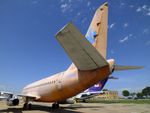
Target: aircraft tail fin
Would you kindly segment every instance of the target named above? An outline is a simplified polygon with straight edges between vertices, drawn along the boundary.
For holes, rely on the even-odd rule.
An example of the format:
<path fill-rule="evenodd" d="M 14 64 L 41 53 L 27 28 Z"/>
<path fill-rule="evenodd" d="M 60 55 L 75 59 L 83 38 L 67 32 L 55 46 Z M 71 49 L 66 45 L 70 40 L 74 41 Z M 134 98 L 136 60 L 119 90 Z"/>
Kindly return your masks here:
<path fill-rule="evenodd" d="M 93 18 L 90 25 L 86 35 L 87 40 L 91 43 L 93 44 L 93 45 L 97 50 L 103 57 L 104 58 L 106 59 L 107 43 L 107 37 L 108 21 L 108 3 L 106 2 L 97 9 Z"/>
<path fill-rule="evenodd" d="M 77 28 L 71 23 L 69 23 L 56 34 L 56 38 L 65 50 L 69 56 L 71 58 L 73 62 L 79 70 L 91 70 L 99 68 L 106 66 L 108 66 L 108 63 L 102 56 L 85 38 Z"/>
<path fill-rule="evenodd" d="M 130 70 L 139 69 L 143 68 L 143 66 L 127 66 L 115 65 L 114 68 L 115 71 Z"/>

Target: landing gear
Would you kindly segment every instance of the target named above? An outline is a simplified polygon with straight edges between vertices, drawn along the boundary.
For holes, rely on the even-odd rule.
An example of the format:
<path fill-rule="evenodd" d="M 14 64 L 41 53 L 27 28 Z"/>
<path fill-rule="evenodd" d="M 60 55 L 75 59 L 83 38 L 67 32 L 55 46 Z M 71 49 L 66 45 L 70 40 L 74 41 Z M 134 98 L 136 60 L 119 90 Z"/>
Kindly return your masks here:
<path fill-rule="evenodd" d="M 86 103 L 86 100 L 84 99 L 83 98 L 83 102 Z"/>
<path fill-rule="evenodd" d="M 59 103 L 53 103 L 52 106 L 53 109 L 58 109 L 59 107 Z"/>
<path fill-rule="evenodd" d="M 31 110 L 32 106 L 32 104 L 30 103 L 26 103 L 23 105 L 23 109 L 26 110 Z"/>

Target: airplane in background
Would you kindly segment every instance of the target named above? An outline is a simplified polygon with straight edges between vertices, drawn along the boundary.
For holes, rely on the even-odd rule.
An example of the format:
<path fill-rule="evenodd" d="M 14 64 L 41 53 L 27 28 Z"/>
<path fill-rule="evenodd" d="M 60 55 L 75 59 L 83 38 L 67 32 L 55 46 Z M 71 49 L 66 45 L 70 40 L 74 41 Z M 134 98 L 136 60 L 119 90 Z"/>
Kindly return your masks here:
<path fill-rule="evenodd" d="M 105 3 L 97 9 L 88 30 L 86 35 L 85 36 L 71 23 L 69 23 L 60 30 L 56 35 L 56 39 L 57 39 L 73 62 L 70 67 L 66 70 L 43 79 L 30 84 L 23 88 L 23 89 L 22 93 L 17 95 L 18 97 L 22 97 L 24 101 L 24 109 L 31 109 L 31 102 L 35 101 L 36 102 L 49 102 L 53 103 L 51 108 L 59 108 L 59 104 L 64 101 L 67 103 L 70 98 L 86 90 L 87 89 L 92 90 L 94 89 L 90 88 L 92 86 L 100 81 L 106 83 L 112 73 L 115 71 L 123 70 L 138 69 L 143 68 L 140 66 L 120 66 L 115 64 L 115 60 L 114 59 L 110 59 L 106 60 L 107 48 L 107 29 L 108 23 L 107 25 L 108 19 L 108 5 L 109 4 Z M 1 92 L 1 95 L 5 95 L 6 99 L 8 105 L 18 105 L 19 103 L 19 99 L 11 93 L 7 92 Z"/>
<path fill-rule="evenodd" d="M 80 93 L 74 97 L 74 101 L 75 99 L 74 103 L 77 101 L 81 101 L 86 102 L 86 100 L 92 98 L 101 94 L 102 93 L 102 89 L 103 89 L 109 78 L 110 79 L 119 79 L 113 76 L 109 76 L 109 77 L 103 80 L 98 82 L 98 83 L 84 91 L 85 92 Z"/>
<path fill-rule="evenodd" d="M 101 91 L 105 85 L 108 80 L 107 78 L 103 80 L 98 82 L 98 83 L 88 89 L 81 93 L 75 96 L 75 100 L 77 100 L 81 101 L 86 102 L 86 100 L 94 97 L 99 95 L 101 92 Z"/>

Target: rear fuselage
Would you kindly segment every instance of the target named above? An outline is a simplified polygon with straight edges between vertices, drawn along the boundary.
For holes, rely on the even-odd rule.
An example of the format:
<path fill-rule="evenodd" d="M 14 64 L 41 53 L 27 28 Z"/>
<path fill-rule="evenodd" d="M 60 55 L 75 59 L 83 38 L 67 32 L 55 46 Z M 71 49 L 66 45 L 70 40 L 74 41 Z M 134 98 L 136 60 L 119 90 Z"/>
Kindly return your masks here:
<path fill-rule="evenodd" d="M 24 88 L 22 93 L 25 94 L 35 95 L 39 98 L 36 99 L 36 101 L 43 102 L 54 102 L 61 101 L 76 95 L 81 92 L 92 86 L 102 80 L 106 78 L 111 74 L 112 62 L 113 61 L 108 61 L 109 65 L 104 67 L 92 70 L 86 71 L 82 71 L 78 70 L 74 65 L 72 68 L 70 68 L 64 72 L 59 73 L 49 77 L 33 83 L 29 85 Z"/>

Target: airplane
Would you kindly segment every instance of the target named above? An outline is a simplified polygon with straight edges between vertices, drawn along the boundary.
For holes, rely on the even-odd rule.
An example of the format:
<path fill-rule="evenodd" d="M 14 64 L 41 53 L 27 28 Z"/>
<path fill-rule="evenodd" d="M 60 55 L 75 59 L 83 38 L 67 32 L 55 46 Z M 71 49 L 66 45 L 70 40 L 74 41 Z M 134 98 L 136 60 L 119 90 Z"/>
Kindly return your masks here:
<path fill-rule="evenodd" d="M 108 78 L 107 78 L 103 80 L 98 82 L 98 83 L 93 86 L 89 88 L 83 92 L 75 96 L 75 100 L 80 101 L 86 102 L 86 99 L 89 99 L 99 95 L 101 92 L 101 91 L 105 85 L 108 80 Z"/>
<path fill-rule="evenodd" d="M 105 3 L 97 9 L 89 27 L 89 28 L 85 36 L 70 22 L 59 31 L 55 36 L 58 41 L 64 49 L 73 62 L 69 68 L 62 72 L 53 75 L 43 79 L 30 84 L 24 87 L 22 93 L 17 95 L 19 98 L 19 96 L 23 98 L 24 102 L 23 108 L 26 109 L 31 109 L 32 104 L 30 103 L 34 101 L 37 102 L 48 102 L 53 103 L 51 107 L 56 109 L 59 108 L 59 105 L 62 101 L 71 102 L 70 98 L 80 93 L 89 88 L 100 81 L 102 81 L 107 80 L 114 71 L 128 70 L 135 69 L 140 69 L 143 67 L 141 66 L 124 66 L 116 65 L 114 59 L 106 59 L 107 49 L 107 37 L 108 15 L 108 3 Z M 14 97 L 14 94 L 7 92 L 1 92 L 1 95 L 7 95 L 6 100 L 9 106 L 10 105 L 18 105 L 19 103 L 19 99 Z"/>
<path fill-rule="evenodd" d="M 101 94 L 104 87 L 108 80 L 109 79 L 115 80 L 119 78 L 113 76 L 109 76 L 109 77 L 103 80 L 98 82 L 98 83 L 91 87 L 86 90 L 85 91 L 78 94 L 74 97 L 73 97 L 75 101 L 74 102 L 75 104 L 77 100 L 78 101 L 86 102 L 86 100 L 92 98 Z"/>

